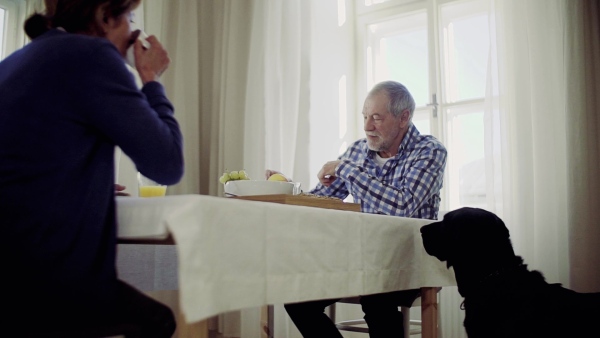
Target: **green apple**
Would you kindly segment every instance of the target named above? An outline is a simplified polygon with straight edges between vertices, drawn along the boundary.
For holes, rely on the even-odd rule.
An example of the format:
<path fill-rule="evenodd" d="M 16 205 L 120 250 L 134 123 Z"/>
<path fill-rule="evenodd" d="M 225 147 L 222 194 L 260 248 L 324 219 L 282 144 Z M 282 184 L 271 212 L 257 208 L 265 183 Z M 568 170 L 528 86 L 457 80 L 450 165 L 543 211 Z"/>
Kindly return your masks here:
<path fill-rule="evenodd" d="M 273 174 L 267 179 L 270 181 L 279 181 L 288 182 L 288 179 L 284 176 L 281 174 Z"/>

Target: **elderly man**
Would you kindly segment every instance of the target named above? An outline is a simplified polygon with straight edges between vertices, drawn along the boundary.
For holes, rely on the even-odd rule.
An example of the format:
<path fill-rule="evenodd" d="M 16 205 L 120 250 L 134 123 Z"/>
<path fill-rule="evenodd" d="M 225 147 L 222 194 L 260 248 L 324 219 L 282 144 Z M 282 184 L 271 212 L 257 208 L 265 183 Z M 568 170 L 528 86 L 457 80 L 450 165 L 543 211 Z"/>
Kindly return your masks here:
<path fill-rule="evenodd" d="M 360 203 L 363 212 L 427 219 L 437 219 L 447 151 L 439 141 L 430 135 L 421 135 L 411 121 L 414 113 L 415 103 L 409 91 L 402 84 L 392 81 L 378 83 L 368 94 L 363 106 L 364 128 L 367 137 L 354 142 L 337 160 L 325 163 L 318 174 L 320 183 L 309 193 L 343 199 L 352 194 L 355 203 Z M 408 290 L 361 297 L 361 304 L 369 330 L 370 337 L 404 337 L 403 318 L 398 306 L 410 306 L 419 294 L 419 290 Z M 324 312 L 325 308 L 338 300 L 334 299 L 291 304 L 285 304 L 286 311 L 304 337 L 343 337 Z M 267 177 L 276 172 L 267 169 Z"/>

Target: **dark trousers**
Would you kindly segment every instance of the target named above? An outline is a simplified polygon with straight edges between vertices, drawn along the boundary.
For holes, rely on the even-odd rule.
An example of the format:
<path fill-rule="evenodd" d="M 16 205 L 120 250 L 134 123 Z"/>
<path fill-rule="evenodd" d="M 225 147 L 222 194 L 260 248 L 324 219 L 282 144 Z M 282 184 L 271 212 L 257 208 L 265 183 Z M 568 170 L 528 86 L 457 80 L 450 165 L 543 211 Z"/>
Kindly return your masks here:
<path fill-rule="evenodd" d="M 15 311 L 5 319 L 12 319 L 9 324 L 3 327 L 2 331 L 16 337 L 55 338 L 91 338 L 123 335 L 127 338 L 171 338 L 176 328 L 176 320 L 170 308 L 159 302 L 149 297 L 122 281 L 117 281 L 117 303 L 109 309 L 102 309 L 97 311 L 82 309 L 78 315 L 77 309 L 70 309 L 59 303 L 54 305 L 55 311 L 49 311 L 41 315 L 31 317 L 31 310 L 35 310 L 37 306 L 44 306 L 44 304 L 34 303 L 21 303 L 17 305 L 20 311 Z"/>
<path fill-rule="evenodd" d="M 406 306 L 410 307 L 420 293 L 420 289 L 415 289 L 365 296 L 361 296 L 360 300 L 365 320 L 369 329 L 369 336 L 372 338 L 404 338 L 403 316 L 398 307 L 401 306 Z M 338 299 L 328 299 L 299 303 L 285 304 L 285 308 L 288 314 L 304 338 L 342 338 L 342 336 L 331 320 L 325 313 L 325 308 L 330 305 L 340 300 Z"/>

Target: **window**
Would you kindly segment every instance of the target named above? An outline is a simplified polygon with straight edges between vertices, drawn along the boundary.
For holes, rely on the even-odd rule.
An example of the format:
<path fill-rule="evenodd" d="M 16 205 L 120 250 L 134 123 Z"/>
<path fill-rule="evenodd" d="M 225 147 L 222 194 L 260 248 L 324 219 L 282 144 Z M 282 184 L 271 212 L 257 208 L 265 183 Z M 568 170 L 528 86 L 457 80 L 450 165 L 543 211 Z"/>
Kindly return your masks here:
<path fill-rule="evenodd" d="M 488 187 L 494 161 L 500 157 L 492 151 L 491 140 L 493 128 L 490 115 L 497 108 L 492 105 L 494 92 L 488 89 L 498 87 L 490 83 L 496 67 L 491 60 L 491 47 L 494 43 L 490 11 L 491 5 L 489 0 L 357 0 L 356 5 L 357 20 L 358 76 L 362 88 L 357 88 L 360 97 L 364 97 L 374 84 L 384 80 L 396 80 L 406 85 L 415 98 L 416 106 L 413 122 L 422 134 L 434 135 L 445 144 L 449 153 L 442 194 L 442 210 L 451 210 L 464 206 L 487 208 L 492 206 L 493 193 Z"/>
<path fill-rule="evenodd" d="M 6 9 L 1 7 L 0 8 L 0 59 L 4 59 L 5 42 L 6 38 L 5 37 L 5 32 L 6 18 L 8 13 Z"/>
<path fill-rule="evenodd" d="M 1 60 L 23 45 L 24 39 L 23 25 L 25 12 L 25 2 L 22 0 L 0 0 L 0 60 Z"/>

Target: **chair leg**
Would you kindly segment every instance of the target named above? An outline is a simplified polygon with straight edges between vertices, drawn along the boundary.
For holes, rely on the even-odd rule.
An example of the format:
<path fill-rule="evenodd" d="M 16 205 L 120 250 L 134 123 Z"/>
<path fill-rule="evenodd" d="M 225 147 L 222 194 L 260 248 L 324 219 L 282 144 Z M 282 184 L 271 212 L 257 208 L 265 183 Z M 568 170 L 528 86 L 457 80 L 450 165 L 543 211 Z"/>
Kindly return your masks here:
<path fill-rule="evenodd" d="M 409 307 L 401 306 L 401 312 L 403 316 L 403 321 L 404 337 L 408 338 L 410 335 L 410 309 Z"/>
<path fill-rule="evenodd" d="M 326 312 L 326 313 L 333 323 L 336 323 L 336 319 L 335 321 L 336 315 L 336 303 L 334 303 L 327 307 Z"/>

